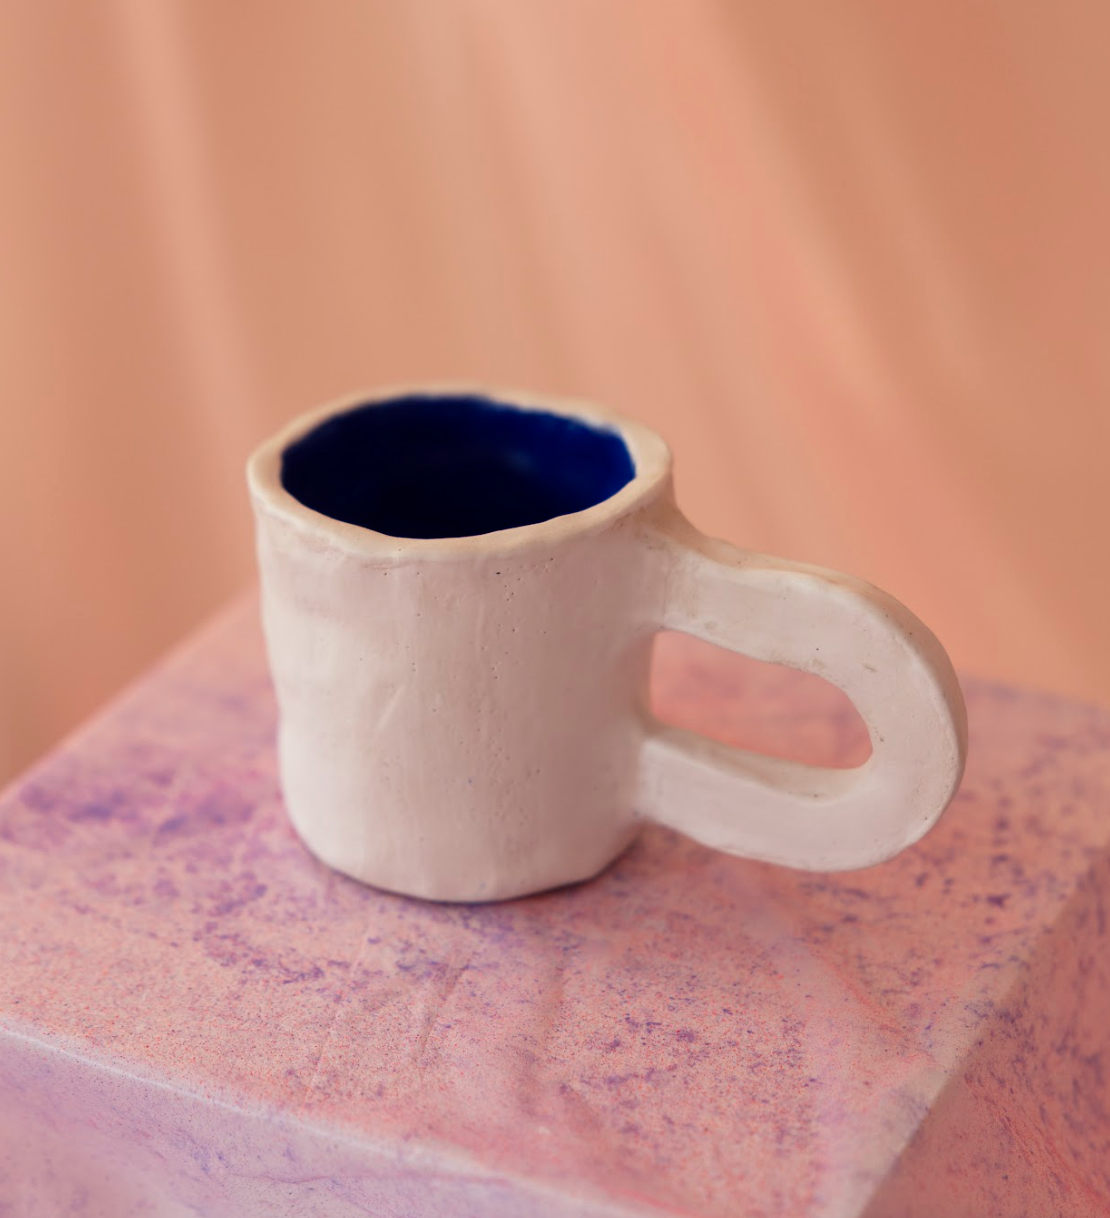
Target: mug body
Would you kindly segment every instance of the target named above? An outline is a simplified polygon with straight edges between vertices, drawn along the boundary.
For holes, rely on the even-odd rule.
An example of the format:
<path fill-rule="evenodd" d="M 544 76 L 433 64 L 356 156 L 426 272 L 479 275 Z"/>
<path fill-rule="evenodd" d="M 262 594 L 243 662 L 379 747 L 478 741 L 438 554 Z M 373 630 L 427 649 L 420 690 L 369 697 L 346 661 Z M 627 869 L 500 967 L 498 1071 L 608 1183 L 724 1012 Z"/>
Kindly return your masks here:
<path fill-rule="evenodd" d="M 588 406 L 527 396 L 495 400 L 448 389 L 345 399 L 295 423 L 253 454 L 248 471 L 256 518 L 264 629 L 279 707 L 279 773 L 289 816 L 309 848 L 330 866 L 373 885 L 425 898 L 466 901 L 506 898 L 588 878 L 604 868 L 634 837 L 637 772 L 644 735 L 650 650 L 663 596 L 661 569 L 638 524 L 670 499 L 670 453 L 655 434 Z M 568 497 L 522 506 L 523 518 L 563 505 L 577 508 L 543 519 L 457 536 L 431 534 L 499 524 L 497 495 L 484 493 L 505 471 L 459 483 L 455 462 L 498 460 L 499 411 L 506 426 L 539 429 L 531 455 L 506 457 L 528 494 L 535 471 L 526 462 L 565 462 L 566 469 L 538 470 L 539 478 L 570 478 Z M 611 493 L 581 508 L 623 478 L 602 471 L 596 488 L 579 486 L 592 458 L 564 445 L 560 428 L 585 430 L 626 454 L 628 478 Z M 370 508 L 334 497 L 360 444 L 390 493 Z M 467 402 L 482 435 L 437 437 L 435 403 Z M 379 426 L 365 434 L 343 435 L 344 422 L 377 410 L 395 412 L 403 438 Z M 407 538 L 372 526 L 378 523 L 422 534 Z"/>

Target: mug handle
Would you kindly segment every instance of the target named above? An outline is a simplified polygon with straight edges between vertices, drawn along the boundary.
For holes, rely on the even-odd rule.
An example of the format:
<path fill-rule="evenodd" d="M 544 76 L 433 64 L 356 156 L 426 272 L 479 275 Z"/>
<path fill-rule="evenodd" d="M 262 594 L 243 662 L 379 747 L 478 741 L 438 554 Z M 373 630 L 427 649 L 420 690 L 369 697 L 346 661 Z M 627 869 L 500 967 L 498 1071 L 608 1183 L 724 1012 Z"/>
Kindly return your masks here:
<path fill-rule="evenodd" d="M 680 631 L 745 655 L 818 675 L 840 688 L 854 704 L 871 734 L 872 757 L 854 769 L 823 768 L 733 748 L 651 720 L 642 755 L 639 808 L 642 815 L 728 853 L 806 870 L 842 870 L 865 867 L 888 859 L 920 838 L 936 821 L 956 793 L 967 757 L 967 727 L 964 700 L 950 660 L 936 637 L 903 605 L 871 584 L 837 572 L 754 553 L 705 537 L 676 511 L 652 527 L 648 544 L 660 552 L 667 572 L 662 628 Z"/>

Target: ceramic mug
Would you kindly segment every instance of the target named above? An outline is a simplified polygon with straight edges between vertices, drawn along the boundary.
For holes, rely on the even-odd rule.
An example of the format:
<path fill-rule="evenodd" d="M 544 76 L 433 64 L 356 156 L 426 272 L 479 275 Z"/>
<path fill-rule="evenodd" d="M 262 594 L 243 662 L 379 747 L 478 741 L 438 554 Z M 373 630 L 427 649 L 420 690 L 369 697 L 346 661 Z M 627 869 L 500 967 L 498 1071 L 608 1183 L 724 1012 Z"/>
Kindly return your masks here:
<path fill-rule="evenodd" d="M 347 398 L 297 420 L 254 452 L 247 471 L 256 517 L 264 629 L 279 708 L 279 777 L 290 817 L 309 849 L 331 866 L 371 885 L 426 898 L 472 902 L 513 897 L 593 877 L 624 850 L 647 821 L 671 826 L 714 848 L 790 867 L 823 870 L 859 868 L 887 859 L 918 839 L 938 818 L 959 785 L 966 753 L 966 712 L 953 668 L 935 636 L 899 602 L 865 582 L 832 571 L 753 553 L 700 535 L 673 502 L 670 451 L 653 431 L 590 405 L 529 395 L 449 389 L 416 389 Z M 821 675 L 847 693 L 869 729 L 873 755 L 855 770 L 825 769 L 748 753 L 657 723 L 646 709 L 652 639 L 661 628 L 685 632 L 749 656 Z"/>

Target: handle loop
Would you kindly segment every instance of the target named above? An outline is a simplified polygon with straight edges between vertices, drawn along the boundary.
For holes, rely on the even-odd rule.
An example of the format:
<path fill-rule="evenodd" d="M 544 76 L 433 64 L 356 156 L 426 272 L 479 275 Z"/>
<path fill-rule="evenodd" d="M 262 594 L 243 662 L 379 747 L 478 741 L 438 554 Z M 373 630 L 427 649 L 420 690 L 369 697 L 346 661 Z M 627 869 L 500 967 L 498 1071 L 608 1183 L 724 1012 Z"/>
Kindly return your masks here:
<path fill-rule="evenodd" d="M 966 709 L 952 664 L 937 638 L 901 603 L 868 583 L 833 571 L 745 551 L 701 535 L 678 512 L 653 529 L 652 546 L 661 549 L 668 568 L 668 592 L 662 625 L 752 657 L 815 674 L 837 685 L 855 705 L 871 735 L 872 757 L 855 769 L 827 769 L 746 752 L 679 729 L 653 723 L 643 750 L 639 807 L 643 815 L 681 831 L 716 849 L 809 871 L 862 868 L 883 861 L 915 842 L 933 825 L 954 796 L 963 773 L 967 749 Z"/>

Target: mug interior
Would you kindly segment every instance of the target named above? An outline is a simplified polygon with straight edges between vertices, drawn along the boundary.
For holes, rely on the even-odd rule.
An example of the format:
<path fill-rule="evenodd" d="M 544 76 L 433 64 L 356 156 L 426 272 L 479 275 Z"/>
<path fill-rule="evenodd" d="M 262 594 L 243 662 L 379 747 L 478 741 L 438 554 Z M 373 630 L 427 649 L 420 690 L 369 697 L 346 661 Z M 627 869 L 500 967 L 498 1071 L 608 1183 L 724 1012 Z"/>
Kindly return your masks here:
<path fill-rule="evenodd" d="M 280 479 L 285 490 L 305 506 L 331 518 L 399 538 L 446 538 L 478 535 L 532 524 L 587 509 L 611 497 L 635 477 L 635 462 L 618 431 L 566 415 L 517 407 L 477 395 L 414 395 L 363 404 L 326 420 L 283 449 Z"/>

